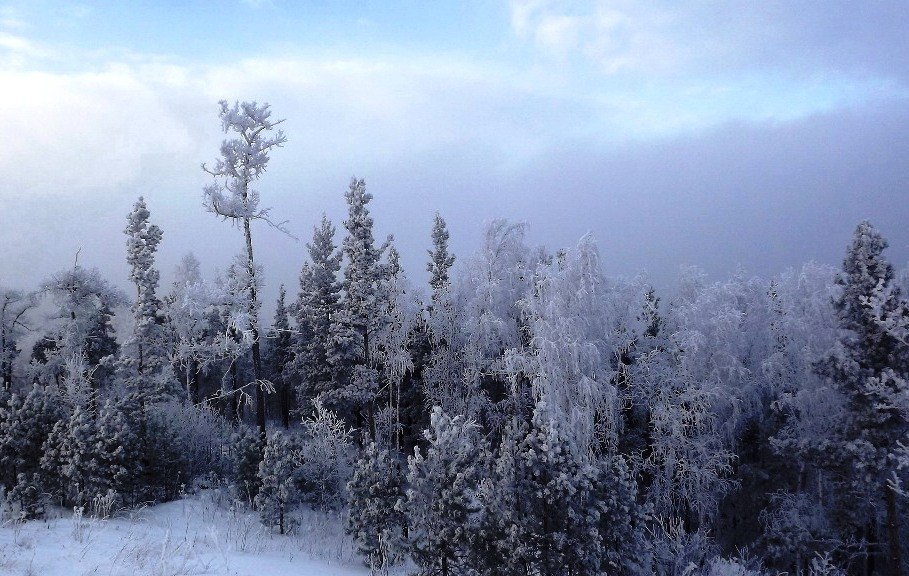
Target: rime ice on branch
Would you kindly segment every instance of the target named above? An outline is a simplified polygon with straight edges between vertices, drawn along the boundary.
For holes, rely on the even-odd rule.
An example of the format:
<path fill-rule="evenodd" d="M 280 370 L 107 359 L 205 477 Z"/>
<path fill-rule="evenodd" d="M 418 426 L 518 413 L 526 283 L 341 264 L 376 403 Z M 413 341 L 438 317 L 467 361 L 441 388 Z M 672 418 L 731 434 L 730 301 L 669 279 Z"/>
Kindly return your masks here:
<path fill-rule="evenodd" d="M 260 385 L 262 374 L 258 329 L 257 270 L 254 260 L 250 226 L 251 220 L 261 220 L 286 233 L 283 223 L 274 223 L 269 216 L 269 209 L 259 207 L 259 193 L 252 186 L 266 170 L 271 150 L 280 146 L 287 140 L 282 131 L 271 132 L 284 120 L 272 121 L 268 103 L 259 105 L 255 102 L 236 103 L 231 108 L 226 101 L 220 101 L 220 115 L 223 131 L 228 134 L 234 133 L 237 137 L 224 140 L 221 146 L 221 158 L 217 159 L 213 167 L 202 165 L 203 170 L 212 175 L 215 181 L 204 188 L 205 207 L 209 211 L 243 228 L 246 251 L 245 265 L 248 279 L 246 294 L 248 298 L 249 326 L 253 339 L 252 350 L 254 377 L 257 383 L 256 392 L 256 415 L 257 425 L 261 433 L 265 433 L 265 406 L 263 392 Z"/>

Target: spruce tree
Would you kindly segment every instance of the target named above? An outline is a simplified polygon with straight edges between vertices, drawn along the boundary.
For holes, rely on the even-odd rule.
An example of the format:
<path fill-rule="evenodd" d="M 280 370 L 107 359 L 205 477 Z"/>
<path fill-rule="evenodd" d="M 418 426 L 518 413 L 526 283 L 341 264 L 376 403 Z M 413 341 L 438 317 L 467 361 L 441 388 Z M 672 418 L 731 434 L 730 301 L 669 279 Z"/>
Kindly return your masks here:
<path fill-rule="evenodd" d="M 290 425 L 291 397 L 288 381 L 285 376 L 287 367 L 291 361 L 292 347 L 292 335 L 289 322 L 289 314 L 285 305 L 286 291 L 282 283 L 279 292 L 272 329 L 267 336 L 270 343 L 269 348 L 268 359 L 270 378 L 276 386 L 278 409 L 282 425 L 287 430 Z"/>
<path fill-rule="evenodd" d="M 840 340 L 829 355 L 817 365 L 817 369 L 846 398 L 847 412 L 840 428 L 840 449 L 833 463 L 843 479 L 848 514 L 867 538 L 874 540 L 875 517 L 868 515 L 880 501 L 884 504 L 889 544 L 887 562 L 891 575 L 902 574 L 900 535 L 896 498 L 891 478 L 897 472 L 892 455 L 909 430 L 909 414 L 904 399 L 909 393 L 909 344 L 899 339 L 881 319 L 901 317 L 905 313 L 899 289 L 893 285 L 893 268 L 883 255 L 888 243 L 867 220 L 857 226 L 843 263 L 843 269 L 836 281 L 843 290 L 834 302 L 841 332 Z"/>
<path fill-rule="evenodd" d="M 310 261 L 304 264 L 300 276 L 300 291 L 294 308 L 296 328 L 292 343 L 294 358 L 287 370 L 295 383 L 297 400 L 302 417 L 312 415 L 312 401 L 321 395 L 334 392 L 334 370 L 328 359 L 333 346 L 331 335 L 331 326 L 337 319 L 341 287 L 336 275 L 340 269 L 341 255 L 334 243 L 335 228 L 323 213 L 320 225 L 315 227 L 312 240 L 307 246 Z M 327 404 L 337 409 L 336 404 L 326 399 Z"/>
<path fill-rule="evenodd" d="M 376 248 L 373 233 L 373 220 L 367 207 L 373 196 L 367 192 L 364 180 L 353 178 L 345 195 L 348 206 L 348 218 L 343 222 L 348 234 L 342 242 L 342 251 L 346 261 L 342 282 L 343 296 L 338 314 L 331 323 L 332 349 L 330 357 L 338 390 L 329 397 L 346 405 L 356 428 L 366 429 L 371 439 L 375 438 L 375 401 L 380 379 L 371 356 L 372 339 L 382 319 L 378 313 L 383 279 L 383 271 L 380 263 L 384 247 Z"/>
<path fill-rule="evenodd" d="M 432 238 L 433 249 L 428 251 L 430 259 L 427 265 L 427 270 L 430 274 L 429 284 L 433 292 L 433 302 L 450 284 L 449 272 L 455 261 L 455 256 L 449 253 L 448 242 L 450 237 L 445 220 L 436 212 L 433 223 Z"/>

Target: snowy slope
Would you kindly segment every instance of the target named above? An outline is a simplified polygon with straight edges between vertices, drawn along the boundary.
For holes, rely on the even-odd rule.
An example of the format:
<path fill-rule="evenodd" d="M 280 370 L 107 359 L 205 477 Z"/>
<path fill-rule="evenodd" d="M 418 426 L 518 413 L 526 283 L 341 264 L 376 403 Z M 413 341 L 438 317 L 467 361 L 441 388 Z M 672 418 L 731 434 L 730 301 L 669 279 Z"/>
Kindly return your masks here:
<path fill-rule="evenodd" d="M 297 535 L 283 536 L 269 533 L 259 522 L 255 514 L 219 506 L 209 493 L 129 513 L 110 520 L 79 519 L 68 513 L 47 521 L 33 521 L 22 524 L 6 522 L 0 530 L 0 575 L 21 575 L 64 576 L 86 574 L 111 575 L 230 575 L 361 576 L 369 573 L 355 553 L 352 542 L 345 536 L 337 518 L 314 512 L 307 513 Z"/>

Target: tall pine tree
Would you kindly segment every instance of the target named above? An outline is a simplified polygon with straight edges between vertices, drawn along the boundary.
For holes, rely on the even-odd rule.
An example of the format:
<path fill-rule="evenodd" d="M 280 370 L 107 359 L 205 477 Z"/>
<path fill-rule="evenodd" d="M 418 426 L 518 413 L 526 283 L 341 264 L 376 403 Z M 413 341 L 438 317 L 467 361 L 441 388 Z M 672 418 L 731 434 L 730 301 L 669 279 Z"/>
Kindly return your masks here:
<path fill-rule="evenodd" d="M 842 333 L 832 352 L 816 367 L 847 400 L 847 412 L 840 428 L 840 466 L 849 514 L 867 540 L 876 541 L 874 510 L 884 508 L 889 544 L 886 562 L 890 574 L 897 576 L 902 573 L 900 530 L 895 491 L 890 479 L 896 472 L 893 454 L 909 430 L 909 415 L 905 399 L 909 392 L 909 345 L 898 338 L 881 320 L 904 314 L 899 289 L 893 286 L 893 268 L 883 255 L 888 243 L 867 220 L 857 226 L 843 263 L 843 269 L 836 281 L 843 289 L 834 304 Z"/>
<path fill-rule="evenodd" d="M 300 276 L 300 291 L 294 308 L 296 329 L 292 342 L 293 359 L 287 371 L 291 374 L 287 377 L 295 383 L 298 406 L 302 415 L 309 416 L 313 412 L 312 400 L 334 390 L 334 371 L 329 359 L 333 346 L 331 327 L 337 319 L 341 287 L 337 275 L 340 269 L 341 255 L 334 242 L 335 228 L 323 213 L 320 225 L 314 228 L 313 240 L 307 245 L 310 261 L 304 264 Z M 331 407 L 336 408 L 334 402 L 327 402 Z"/>

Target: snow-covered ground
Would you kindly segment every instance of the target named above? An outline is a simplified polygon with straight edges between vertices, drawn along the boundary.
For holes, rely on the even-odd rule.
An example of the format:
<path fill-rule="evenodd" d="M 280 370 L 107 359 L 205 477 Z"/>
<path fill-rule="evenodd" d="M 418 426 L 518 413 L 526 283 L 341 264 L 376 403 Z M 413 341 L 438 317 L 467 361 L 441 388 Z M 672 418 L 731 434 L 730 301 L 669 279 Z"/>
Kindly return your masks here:
<path fill-rule="evenodd" d="M 71 512 L 54 514 L 55 518 L 21 523 L 5 522 L 0 529 L 0 575 L 22 575 L 62 576 L 79 575 L 137 575 L 174 576 L 203 574 L 226 575 L 362 576 L 369 573 L 355 553 L 353 542 L 344 533 L 338 518 L 315 512 L 307 512 L 296 535 L 284 536 L 271 533 L 260 524 L 256 515 L 220 504 L 214 493 L 204 493 L 177 501 L 132 512 L 125 512 L 107 520 L 74 517 Z"/>

